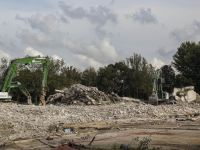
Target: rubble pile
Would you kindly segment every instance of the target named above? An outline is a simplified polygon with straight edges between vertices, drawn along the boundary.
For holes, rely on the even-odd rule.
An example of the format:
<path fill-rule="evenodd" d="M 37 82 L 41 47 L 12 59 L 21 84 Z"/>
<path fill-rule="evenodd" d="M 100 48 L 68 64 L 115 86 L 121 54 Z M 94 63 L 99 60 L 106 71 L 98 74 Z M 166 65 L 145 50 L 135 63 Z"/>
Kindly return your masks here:
<path fill-rule="evenodd" d="M 174 88 L 174 90 L 172 94 L 173 99 L 179 101 L 187 102 L 191 102 L 197 99 L 198 95 L 194 90 L 194 86 L 188 86 L 190 87 L 178 88 Z"/>
<path fill-rule="evenodd" d="M 70 105 L 74 104 L 75 105 L 102 105 L 114 103 L 122 101 L 122 98 L 117 95 L 118 94 L 112 93 L 109 95 L 105 94 L 105 93 L 100 91 L 95 87 L 89 87 L 79 84 L 73 84 L 69 89 L 65 88 L 62 90 L 55 90 L 56 92 L 56 94 L 52 95 L 49 96 L 46 103 L 49 104 L 54 104 L 58 102 L 62 103 L 63 104 Z"/>
<path fill-rule="evenodd" d="M 62 125 L 77 123 L 99 122 L 118 123 L 137 123 L 137 121 L 142 119 L 145 124 L 150 121 L 159 120 L 164 121 L 175 120 L 179 116 L 184 116 L 194 120 L 199 119 L 200 112 L 199 105 L 192 104 L 191 106 L 186 103 L 181 104 L 177 105 L 161 105 L 155 106 L 138 102 L 131 101 L 127 102 L 122 102 L 114 104 L 106 105 L 87 105 L 83 106 L 77 105 L 64 105 L 60 106 L 50 105 L 43 106 L 8 104 L 0 104 L 0 141 L 4 141 L 11 140 L 31 138 L 44 137 L 51 136 L 53 133 L 52 128 L 50 131 L 50 127 L 56 127 L 55 133 L 61 135 L 65 133 L 61 128 Z"/>

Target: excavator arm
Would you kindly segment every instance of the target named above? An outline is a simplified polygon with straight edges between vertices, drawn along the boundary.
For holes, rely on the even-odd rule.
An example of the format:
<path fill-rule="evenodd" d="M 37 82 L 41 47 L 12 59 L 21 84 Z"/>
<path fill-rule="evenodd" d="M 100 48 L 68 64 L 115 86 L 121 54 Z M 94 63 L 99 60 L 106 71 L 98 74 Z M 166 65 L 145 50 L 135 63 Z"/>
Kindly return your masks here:
<path fill-rule="evenodd" d="M 11 82 L 11 84 L 10 88 L 19 88 L 23 94 L 27 97 L 27 101 L 30 106 L 32 104 L 31 97 L 31 96 L 27 89 L 19 82 Z"/>
<path fill-rule="evenodd" d="M 153 89 L 152 94 L 149 98 L 149 103 L 153 103 L 152 104 L 156 102 L 158 104 L 159 101 L 164 101 L 168 99 L 169 99 L 169 94 L 167 92 L 163 92 L 162 85 L 162 79 L 163 81 L 162 75 L 162 71 L 163 70 L 159 69 L 157 70 L 156 70 L 154 75 L 153 82 Z"/>
<path fill-rule="evenodd" d="M 47 60 L 43 67 L 43 74 L 42 87 L 40 99 L 40 104 L 38 105 L 46 105 L 45 99 L 47 88 L 47 81 L 48 69 L 50 62 L 48 57 Z"/>
<path fill-rule="evenodd" d="M 153 86 L 153 93 L 157 93 L 158 98 L 162 98 L 162 91 L 163 93 L 162 88 L 162 71 L 163 70 L 160 69 L 156 70 L 156 71 L 154 75 Z"/>

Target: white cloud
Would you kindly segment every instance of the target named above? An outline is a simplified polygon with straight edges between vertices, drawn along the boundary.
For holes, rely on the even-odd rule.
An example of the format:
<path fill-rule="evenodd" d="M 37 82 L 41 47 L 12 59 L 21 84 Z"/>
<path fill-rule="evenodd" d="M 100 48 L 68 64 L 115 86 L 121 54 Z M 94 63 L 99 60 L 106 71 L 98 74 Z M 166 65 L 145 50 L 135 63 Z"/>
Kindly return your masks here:
<path fill-rule="evenodd" d="M 31 47 L 27 47 L 26 49 L 25 47 L 24 54 L 27 55 L 32 56 L 36 56 L 40 55 L 41 57 L 45 55 L 43 53 L 36 50 Z M 62 58 L 55 54 L 51 56 L 53 59 L 58 60 L 62 60 Z"/>
<path fill-rule="evenodd" d="M 191 34 L 190 35 L 187 31 L 187 29 L 176 29 L 170 32 L 170 36 L 174 38 L 175 39 L 180 42 L 191 41 L 195 40 L 195 37 L 193 33 Z"/>
<path fill-rule="evenodd" d="M 25 48 L 24 53 L 26 55 L 32 56 L 36 56 L 41 55 L 39 56 L 44 56 L 42 53 L 30 47 L 26 47 L 28 48 Z"/>
<path fill-rule="evenodd" d="M 8 59 L 8 61 L 11 60 L 11 56 L 7 53 L 3 52 L 5 51 L 0 50 L 0 66 L 1 64 L 1 59 L 4 58 Z"/>
<path fill-rule="evenodd" d="M 73 56 L 78 62 L 80 62 L 81 65 L 85 67 L 91 66 L 95 68 L 95 69 L 99 69 L 98 68 L 103 66 L 100 62 L 96 61 L 92 58 L 90 58 L 84 55 L 77 54 Z"/>
<path fill-rule="evenodd" d="M 154 58 L 152 62 L 152 65 L 157 69 L 161 68 L 164 64 L 165 66 L 165 63 L 163 61 L 159 60 L 155 57 Z"/>
<path fill-rule="evenodd" d="M 102 40 L 100 44 L 94 44 L 96 43 L 90 44 L 81 44 L 73 42 L 67 40 L 63 40 L 63 45 L 67 47 L 70 51 L 76 54 L 83 55 L 92 58 L 96 61 L 102 63 L 108 63 L 115 62 L 119 60 L 119 57 L 115 50 L 114 45 L 113 47 L 110 43 L 110 40 L 108 38 L 104 38 L 106 39 Z"/>
<path fill-rule="evenodd" d="M 176 40 L 180 42 L 192 41 L 196 41 L 196 40 L 200 34 L 200 22 L 195 20 L 194 20 L 192 24 L 182 29 L 174 29 L 174 30 L 170 32 L 170 36 L 174 38 Z"/>
<path fill-rule="evenodd" d="M 0 58 L 12 59 L 11 58 L 11 56 L 7 53 L 3 52 L 5 51 L 0 50 Z"/>
<path fill-rule="evenodd" d="M 62 60 L 62 58 L 57 55 L 52 55 L 52 58 L 56 60 Z"/>
<path fill-rule="evenodd" d="M 100 47 L 100 50 L 102 54 L 105 58 L 105 59 L 109 60 L 110 59 L 114 61 L 116 61 L 118 58 L 118 56 L 115 50 L 114 45 L 113 47 L 110 43 L 110 39 L 107 38 L 103 40 Z"/>
<path fill-rule="evenodd" d="M 40 35 L 42 34 L 38 34 L 28 31 L 30 30 L 22 30 L 22 31 L 19 35 L 18 33 L 18 37 L 22 40 L 23 43 L 30 45 L 38 46 L 43 47 L 52 46 L 52 41 L 48 39 L 50 38 Z"/>

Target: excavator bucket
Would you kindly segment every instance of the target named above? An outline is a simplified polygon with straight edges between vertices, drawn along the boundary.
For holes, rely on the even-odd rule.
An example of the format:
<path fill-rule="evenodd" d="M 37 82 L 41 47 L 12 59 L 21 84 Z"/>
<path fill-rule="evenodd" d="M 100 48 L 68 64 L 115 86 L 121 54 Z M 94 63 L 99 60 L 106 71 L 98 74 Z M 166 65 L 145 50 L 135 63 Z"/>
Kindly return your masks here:
<path fill-rule="evenodd" d="M 28 95 L 27 100 L 28 105 L 32 105 L 32 100 L 30 95 L 29 97 Z"/>
<path fill-rule="evenodd" d="M 158 97 L 156 93 L 153 93 L 149 98 L 149 104 L 157 104 L 158 102 Z"/>

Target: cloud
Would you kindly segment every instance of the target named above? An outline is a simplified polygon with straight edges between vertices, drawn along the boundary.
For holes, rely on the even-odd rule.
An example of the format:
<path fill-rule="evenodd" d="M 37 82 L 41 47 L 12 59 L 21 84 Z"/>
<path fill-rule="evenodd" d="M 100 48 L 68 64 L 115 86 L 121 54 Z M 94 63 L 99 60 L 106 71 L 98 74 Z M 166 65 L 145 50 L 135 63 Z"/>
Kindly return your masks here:
<path fill-rule="evenodd" d="M 45 35 L 32 32 L 31 32 L 28 30 L 22 30 L 22 32 L 17 35 L 22 41 L 24 43 L 28 45 L 30 45 L 42 47 L 55 47 L 59 44 L 56 42 L 59 42 L 59 38 L 51 36 L 45 36 Z"/>
<path fill-rule="evenodd" d="M 39 47 L 42 48 L 42 47 L 51 49 L 55 47 L 58 48 L 63 49 L 67 50 L 66 49 L 72 53 L 72 55 L 76 54 L 83 55 L 87 56 L 89 58 L 93 58 L 94 60 L 103 64 L 115 62 L 119 60 L 119 57 L 113 45 L 111 45 L 110 40 L 111 39 L 106 38 L 104 39 L 99 43 L 92 42 L 88 43 L 73 42 L 73 41 L 66 39 L 65 40 L 62 36 L 57 38 L 55 37 L 39 34 L 33 33 L 28 30 L 22 30 L 22 31 L 18 36 L 26 45 L 30 45 L 35 47 Z"/>
<path fill-rule="evenodd" d="M 152 62 L 152 65 L 157 69 L 161 68 L 164 64 L 165 66 L 165 63 L 163 61 L 159 60 L 155 57 L 154 58 Z"/>
<path fill-rule="evenodd" d="M 4 26 L 8 25 L 7 22 L 3 22 L 3 25 L 6 25 Z"/>
<path fill-rule="evenodd" d="M 194 34 L 189 34 L 186 29 L 176 29 L 170 32 L 170 37 L 171 37 L 180 42 L 191 41 L 195 40 L 195 38 Z"/>
<path fill-rule="evenodd" d="M 85 15 L 86 11 L 81 7 L 76 8 L 74 9 L 70 6 L 65 4 L 64 2 L 60 1 L 58 4 L 61 9 L 63 10 L 64 14 L 71 18 L 76 19 L 82 19 Z"/>
<path fill-rule="evenodd" d="M 194 19 L 193 25 L 194 23 L 193 32 L 194 30 L 194 34 L 199 35 L 200 35 L 200 22 L 195 20 Z"/>
<path fill-rule="evenodd" d="M 109 5 L 110 6 L 114 4 L 116 0 L 112 0 Z"/>
<path fill-rule="evenodd" d="M 174 54 L 175 54 L 176 50 L 167 51 L 166 52 L 165 47 L 159 47 L 157 51 L 157 53 L 161 56 L 165 58 L 171 59 Z"/>
<path fill-rule="evenodd" d="M 126 15 L 126 18 L 129 19 L 129 18 L 134 19 L 132 20 L 138 22 L 142 24 L 148 23 L 152 23 L 156 24 L 158 22 L 156 16 L 151 13 L 151 9 L 149 7 L 146 11 L 144 8 L 142 8 L 138 11 L 140 12 L 136 12 L 135 14 L 129 15 L 131 14 Z"/>
<path fill-rule="evenodd" d="M 7 43 L 5 39 L 5 38 L 0 35 L 0 46 L 3 46 L 3 48 L 6 44 L 7 46 Z"/>
<path fill-rule="evenodd" d="M 0 60 L 3 58 L 7 58 L 5 59 L 11 60 L 11 56 L 7 53 L 1 50 L 0 51 Z M 1 60 L 0 62 L 1 64 Z"/>
<path fill-rule="evenodd" d="M 32 56 L 36 56 L 41 55 L 39 56 L 44 56 L 42 53 L 30 47 L 26 47 L 28 48 L 25 48 L 24 53 L 25 55 Z"/>
<path fill-rule="evenodd" d="M 8 65 L 10 60 L 12 59 L 10 55 L 7 53 L 1 50 L 0 51 L 0 65 L 2 65 L 1 59 L 4 58 L 8 60 L 8 64 L 6 65 Z"/>
<path fill-rule="evenodd" d="M 39 13 L 38 13 L 34 15 L 33 15 L 29 18 L 23 18 L 19 16 L 19 14 L 16 15 L 15 19 L 23 21 L 30 24 L 30 26 L 34 29 L 36 29 L 42 32 L 47 34 L 50 33 L 55 32 L 58 26 L 59 22 L 59 20 L 52 14 L 46 15 L 48 16 L 43 16 Z"/>
<path fill-rule="evenodd" d="M 106 33 L 106 31 L 105 30 L 101 28 L 102 27 L 98 25 L 95 27 L 95 31 L 97 35 L 97 36 L 102 38 L 105 37 Z"/>
<path fill-rule="evenodd" d="M 86 18 L 88 18 L 88 19 L 91 23 L 103 26 L 104 25 L 109 21 L 114 22 L 112 23 L 117 23 L 117 15 L 113 13 L 110 9 L 102 6 L 98 6 L 97 8 L 92 7 L 88 13 L 86 14 Z"/>
<path fill-rule="evenodd" d="M 33 47 L 27 47 L 26 49 L 25 47 L 24 53 L 27 57 L 27 55 L 30 56 L 36 56 L 40 55 L 42 57 L 45 55 L 41 52 L 32 48 Z M 58 60 L 62 60 L 62 58 L 55 54 L 51 56 L 53 59 Z"/>
<path fill-rule="evenodd" d="M 101 62 L 96 61 L 92 58 L 90 58 L 84 55 L 76 54 L 72 56 L 84 67 L 92 66 L 93 67 L 96 69 L 98 69 L 98 68 L 103 66 L 103 64 L 99 63 Z"/>
<path fill-rule="evenodd" d="M 15 17 L 16 20 L 20 20 L 26 22 L 27 20 L 27 18 L 20 17 L 19 13 L 18 15 L 17 13 Z"/>
<path fill-rule="evenodd" d="M 65 23 L 69 23 L 69 22 L 63 15 L 62 17 L 61 15 L 60 20 Z"/>
<path fill-rule="evenodd" d="M 65 18 L 68 17 L 72 19 L 81 19 L 85 18 L 86 19 L 92 24 L 96 25 L 95 30 L 95 31 L 99 37 L 100 37 L 104 36 L 106 32 L 102 28 L 107 22 L 111 22 L 115 24 L 117 23 L 117 15 L 108 8 L 103 6 L 93 7 L 88 8 L 90 9 L 84 9 L 83 7 L 73 8 L 73 7 L 68 5 L 65 3 L 60 1 L 59 4 L 59 6 L 63 12 L 64 16 L 61 16 L 61 20 L 68 23 L 68 20 Z"/>
<path fill-rule="evenodd" d="M 68 49 L 75 54 L 84 55 L 88 57 L 92 58 L 96 61 L 100 62 L 101 63 L 106 63 L 115 62 L 119 60 L 119 57 L 115 50 L 115 48 L 110 44 L 110 40 L 108 38 L 104 38 L 106 39 L 102 40 L 100 44 L 94 44 L 96 43 L 90 44 L 81 44 L 66 40 L 63 40 L 63 45 Z"/>
<path fill-rule="evenodd" d="M 104 25 L 109 21 L 114 22 L 112 23 L 117 23 L 117 15 L 113 13 L 110 9 L 103 6 L 99 6 L 95 8 L 96 7 L 92 7 L 88 10 L 84 9 L 83 7 L 73 8 L 65 3 L 60 1 L 59 4 L 59 6 L 62 10 L 65 15 L 71 18 L 76 19 L 81 19 L 85 18 L 89 20 L 92 24 L 95 24 L 103 26 Z"/>
<path fill-rule="evenodd" d="M 19 47 L 19 46 L 17 42 L 18 42 L 16 39 L 14 40 L 10 38 L 9 38 L 6 36 L 1 36 L 0 34 L 0 47 L 2 50 L 6 50 L 6 52 L 11 52 L 12 54 L 17 53 L 18 55 L 20 50 L 18 49 L 22 47 Z"/>
<path fill-rule="evenodd" d="M 186 27 L 188 28 L 178 29 L 174 29 L 174 30 L 170 32 L 170 37 L 174 38 L 176 41 L 181 42 L 191 41 L 195 41 L 197 36 L 200 35 L 200 22 L 195 20 L 194 20 L 192 24 L 188 26 Z"/>
<path fill-rule="evenodd" d="M 52 58 L 56 60 L 62 60 L 62 58 L 57 55 L 53 54 L 55 55 L 52 55 Z"/>

